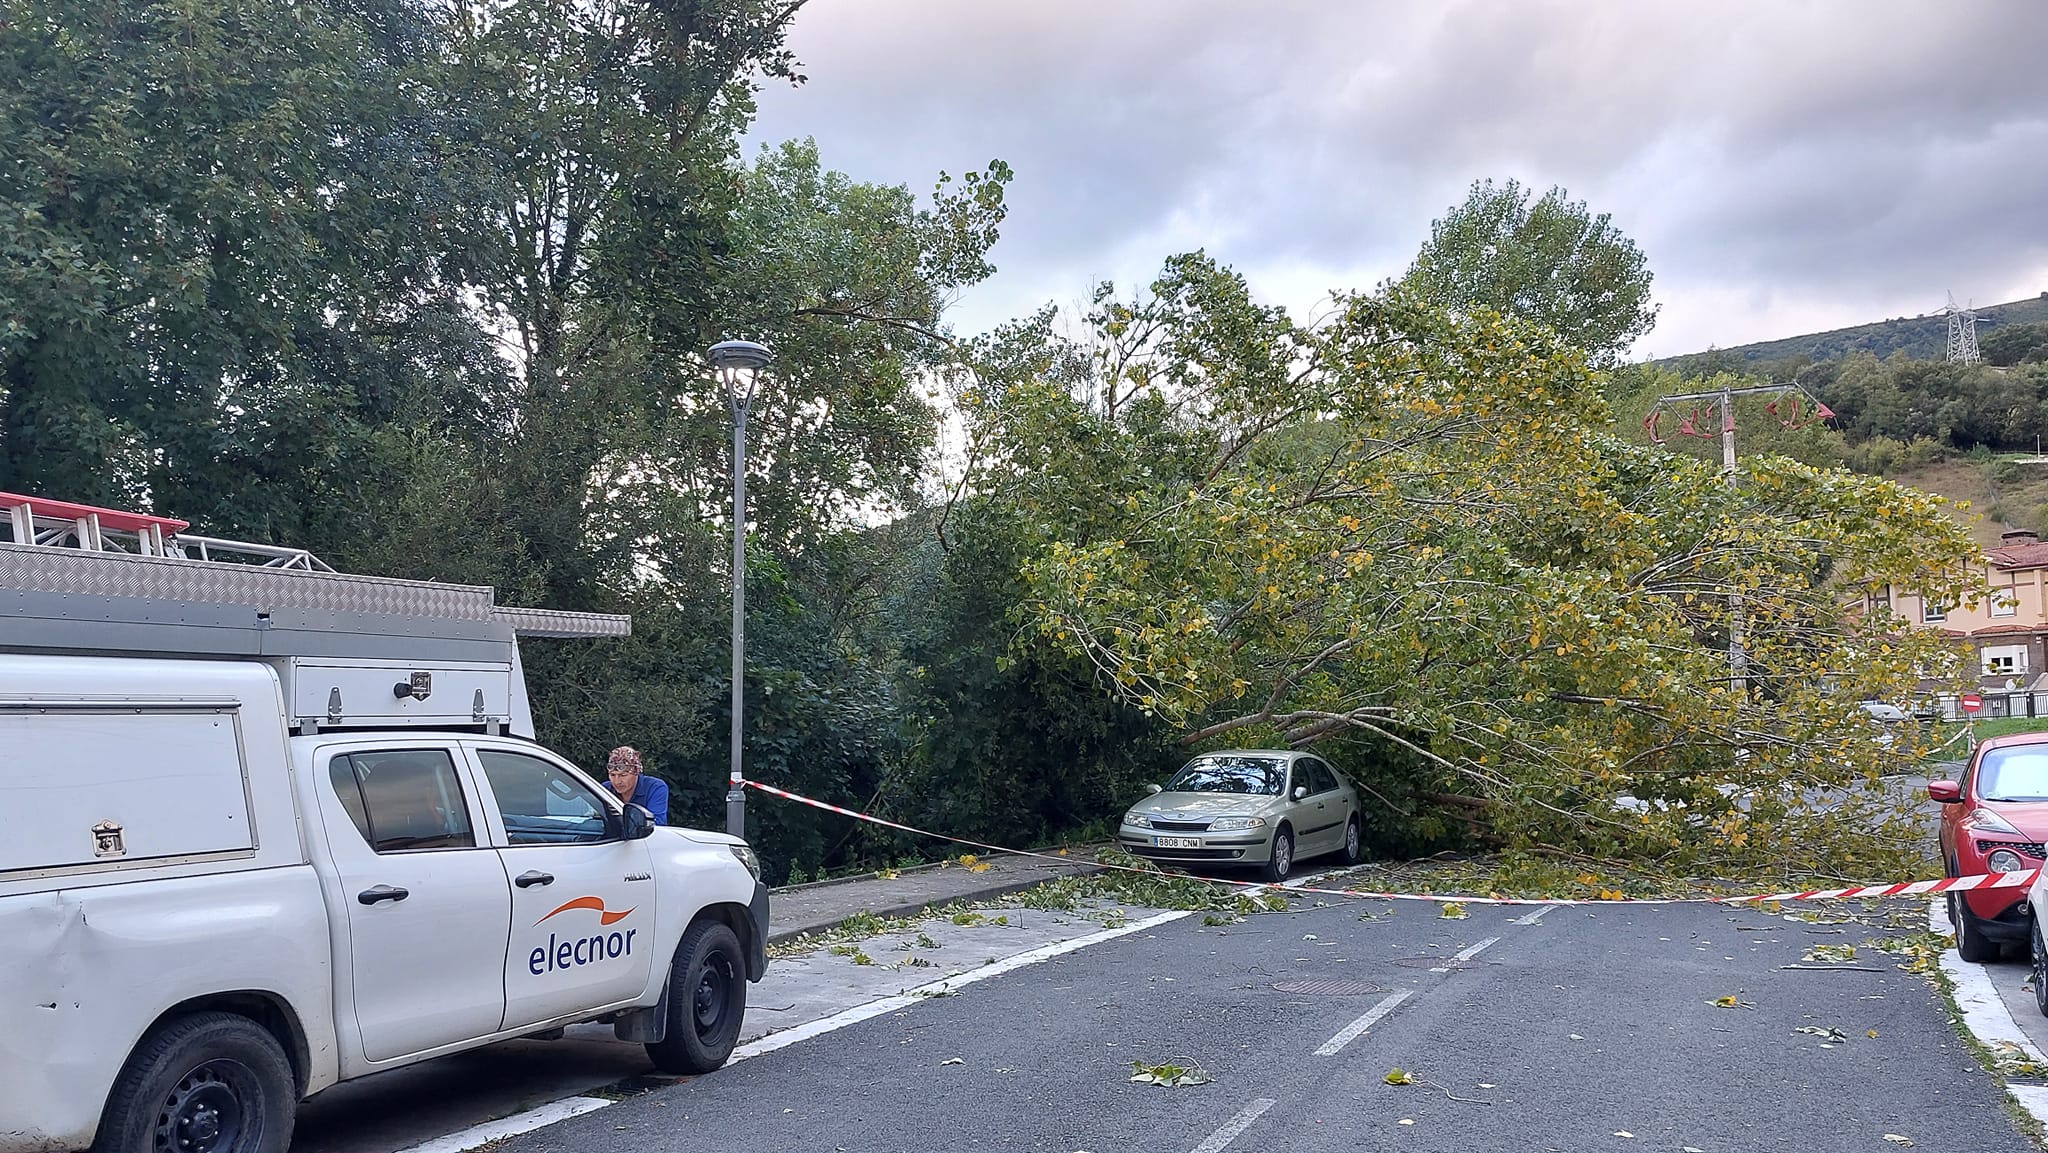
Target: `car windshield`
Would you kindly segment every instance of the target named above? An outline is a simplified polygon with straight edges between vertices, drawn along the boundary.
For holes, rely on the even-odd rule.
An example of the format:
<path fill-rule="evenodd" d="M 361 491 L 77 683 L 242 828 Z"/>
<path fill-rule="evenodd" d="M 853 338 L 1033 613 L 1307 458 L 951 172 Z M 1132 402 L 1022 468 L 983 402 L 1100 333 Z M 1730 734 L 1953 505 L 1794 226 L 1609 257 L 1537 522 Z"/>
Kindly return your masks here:
<path fill-rule="evenodd" d="M 1285 778 L 1284 764 L 1278 757 L 1208 756 L 1192 760 L 1165 785 L 1165 790 L 1172 792 L 1196 792 L 1275 796 L 1281 795 Z"/>
<path fill-rule="evenodd" d="M 2024 748 L 1987 750 L 1978 772 L 1978 793 L 1982 799 L 1992 801 L 2048 801 L 2048 745 Z"/>

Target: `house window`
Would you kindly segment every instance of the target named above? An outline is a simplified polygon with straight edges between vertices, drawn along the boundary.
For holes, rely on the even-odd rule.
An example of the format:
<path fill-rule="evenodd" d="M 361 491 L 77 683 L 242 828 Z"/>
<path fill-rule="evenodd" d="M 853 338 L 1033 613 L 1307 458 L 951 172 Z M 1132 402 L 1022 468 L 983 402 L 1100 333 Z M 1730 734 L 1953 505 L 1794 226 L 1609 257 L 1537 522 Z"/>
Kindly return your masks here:
<path fill-rule="evenodd" d="M 1938 602 L 1930 598 L 1922 597 L 1922 615 L 1923 623 L 1938 623 L 1946 620 L 1946 608 Z"/>
<path fill-rule="evenodd" d="M 1994 617 L 2012 617 L 2016 615 L 2018 602 L 2015 590 L 2009 588 L 1994 591 L 1990 599 L 1989 616 Z"/>
<path fill-rule="evenodd" d="M 2023 676 L 2028 670 L 2028 651 L 2025 645 L 1986 647 L 1981 653 L 1984 676 Z"/>
<path fill-rule="evenodd" d="M 1867 597 L 1867 610 L 1874 613 L 1881 608 L 1888 611 L 1892 608 L 1892 599 L 1890 586 L 1883 586 L 1871 590 Z"/>

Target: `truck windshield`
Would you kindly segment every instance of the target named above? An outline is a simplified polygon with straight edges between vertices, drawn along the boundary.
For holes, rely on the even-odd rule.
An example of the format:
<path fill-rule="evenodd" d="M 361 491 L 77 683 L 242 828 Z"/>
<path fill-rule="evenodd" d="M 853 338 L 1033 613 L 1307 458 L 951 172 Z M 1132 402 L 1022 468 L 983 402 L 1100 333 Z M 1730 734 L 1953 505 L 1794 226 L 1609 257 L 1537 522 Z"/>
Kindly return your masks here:
<path fill-rule="evenodd" d="M 1276 796 L 1281 795 L 1285 781 L 1284 763 L 1277 757 L 1209 756 L 1195 759 L 1182 768 L 1164 787 L 1168 792 L 1197 792 Z"/>

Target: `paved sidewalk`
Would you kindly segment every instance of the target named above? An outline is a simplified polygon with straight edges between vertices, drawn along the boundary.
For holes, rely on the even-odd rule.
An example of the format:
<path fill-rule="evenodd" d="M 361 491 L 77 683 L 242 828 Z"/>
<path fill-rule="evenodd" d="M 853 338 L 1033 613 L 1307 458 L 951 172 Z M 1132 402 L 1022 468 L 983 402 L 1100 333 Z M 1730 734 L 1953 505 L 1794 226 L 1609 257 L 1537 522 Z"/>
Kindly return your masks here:
<path fill-rule="evenodd" d="M 1096 846 L 1071 848 L 1072 861 L 1058 862 L 998 853 L 977 861 L 988 867 L 978 872 L 955 861 L 900 870 L 892 877 L 871 875 L 773 889 L 770 901 L 770 943 L 777 943 L 832 927 L 851 916 L 864 912 L 882 916 L 906 916 L 929 908 L 959 901 L 980 901 L 1007 895 L 1057 878 L 1101 871 L 1091 860 Z"/>

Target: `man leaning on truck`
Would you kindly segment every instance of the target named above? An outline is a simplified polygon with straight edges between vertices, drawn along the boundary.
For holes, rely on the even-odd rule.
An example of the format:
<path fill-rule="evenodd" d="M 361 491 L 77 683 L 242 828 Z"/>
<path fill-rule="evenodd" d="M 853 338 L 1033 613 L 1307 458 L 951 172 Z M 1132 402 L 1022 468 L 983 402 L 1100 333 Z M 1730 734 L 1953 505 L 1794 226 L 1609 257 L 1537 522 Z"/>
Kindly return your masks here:
<path fill-rule="evenodd" d="M 610 751 L 607 766 L 610 786 L 624 802 L 641 805 L 651 813 L 656 824 L 667 824 L 669 786 L 657 777 L 643 776 L 641 758 L 638 750 L 630 746 L 620 746 Z"/>

